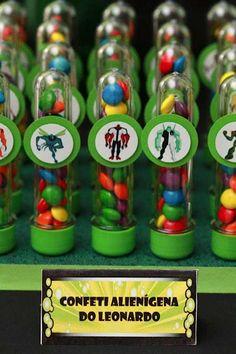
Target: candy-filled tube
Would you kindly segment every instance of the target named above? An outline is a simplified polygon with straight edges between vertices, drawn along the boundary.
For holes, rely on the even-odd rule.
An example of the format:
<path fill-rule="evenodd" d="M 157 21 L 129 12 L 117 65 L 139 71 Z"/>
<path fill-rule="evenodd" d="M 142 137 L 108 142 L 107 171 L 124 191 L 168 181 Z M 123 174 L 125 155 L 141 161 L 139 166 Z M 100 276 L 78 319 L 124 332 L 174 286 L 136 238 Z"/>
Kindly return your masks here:
<path fill-rule="evenodd" d="M 230 260 L 236 260 L 236 173 L 236 162 L 235 157 L 236 143 L 235 145 L 236 133 L 234 127 L 236 115 L 235 116 L 236 106 L 236 75 L 231 75 L 222 82 L 219 88 L 219 105 L 218 109 L 220 113 L 220 117 L 214 124 L 209 132 L 208 141 L 210 152 L 216 160 L 215 199 L 214 216 L 211 224 L 212 228 L 212 235 L 211 244 L 213 253 L 219 257 Z"/>
<path fill-rule="evenodd" d="M 190 80 L 182 74 L 175 73 L 167 76 L 161 80 L 157 94 L 157 117 L 151 119 L 145 128 L 144 133 L 147 138 L 143 143 L 148 147 L 144 147 L 146 155 L 150 158 L 150 153 L 154 156 L 151 159 L 156 165 L 154 170 L 153 217 L 150 223 L 151 233 L 151 249 L 154 254 L 162 258 L 171 259 L 180 259 L 189 256 L 193 250 L 193 239 L 194 223 L 192 217 L 192 203 L 191 199 L 192 175 L 192 162 L 189 149 L 187 153 L 188 144 L 197 145 L 197 137 L 192 124 L 193 111 L 193 90 Z M 147 148 L 151 151 L 147 154 Z M 145 131 L 149 131 L 148 136 Z"/>
<path fill-rule="evenodd" d="M 96 168 L 95 195 L 95 214 L 92 220 L 92 247 L 99 253 L 110 256 L 120 256 L 131 252 L 135 246 L 135 224 L 133 212 L 133 168 L 132 164 L 122 167 L 116 168 L 114 162 L 114 167 L 108 167 L 98 164 Z M 129 114 L 132 118 L 133 106 L 133 95 L 131 82 L 128 76 L 123 74 L 116 69 L 102 76 L 98 82 L 97 95 L 97 119 L 104 119 L 111 115 L 116 116 L 119 121 L 119 114 Z M 128 131 L 118 124 L 116 124 L 109 129 L 105 135 L 105 145 L 111 147 L 110 152 L 110 161 L 119 161 L 121 150 L 125 148 L 128 144 L 129 138 Z"/>
<path fill-rule="evenodd" d="M 12 211 L 12 190 L 13 186 L 12 173 L 12 161 L 15 159 L 19 152 L 21 143 L 20 133 L 15 125 L 10 119 L 10 102 L 9 83 L 3 74 L 0 74 L 0 126 L 1 124 L 0 133 L 0 155 L 1 159 L 0 168 L 0 255 L 11 251 L 14 247 L 16 243 L 15 234 L 15 222 Z"/>
<path fill-rule="evenodd" d="M 75 221 L 72 212 L 72 176 L 71 155 L 76 142 L 72 139 L 79 139 L 77 131 L 73 124 L 69 121 L 71 109 L 71 96 L 69 79 L 67 75 L 61 72 L 53 70 L 49 70 L 38 76 L 35 86 L 34 115 L 35 120 L 27 130 L 25 136 L 25 149 L 31 159 L 35 162 L 34 193 L 35 200 L 34 207 L 34 214 L 31 221 L 31 244 L 33 249 L 40 253 L 48 255 L 57 255 L 65 253 L 71 250 L 74 245 Z M 26 150 L 31 150 L 30 153 Z"/>

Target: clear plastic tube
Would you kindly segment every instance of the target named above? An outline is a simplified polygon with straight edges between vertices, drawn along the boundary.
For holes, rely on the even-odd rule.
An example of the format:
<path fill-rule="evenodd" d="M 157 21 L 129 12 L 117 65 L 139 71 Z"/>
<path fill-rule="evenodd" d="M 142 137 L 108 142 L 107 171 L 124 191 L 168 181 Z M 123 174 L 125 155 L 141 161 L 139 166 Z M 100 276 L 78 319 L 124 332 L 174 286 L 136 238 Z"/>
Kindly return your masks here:
<path fill-rule="evenodd" d="M 6 228 L 13 223 L 12 210 L 12 165 L 11 163 L 7 165 L 0 167 L 0 229 Z M 8 82 L 4 76 L 4 75 L 0 74 L 0 95 L 1 99 L 0 110 L 0 114 L 6 116 L 4 117 L 9 117 L 10 111 L 10 102 L 9 87 Z M 2 129 L 0 130 L 1 138 L 1 144 L 2 146 L 0 151 L 1 157 L 4 150 L 5 143 L 5 139 L 4 130 Z"/>
<path fill-rule="evenodd" d="M 17 48 L 18 45 L 18 40 L 19 26 L 15 23 L 14 23 L 9 19 L 3 16 L 1 16 L 0 19 L 0 41 L 4 41 L 13 43 Z"/>
<path fill-rule="evenodd" d="M 18 85 L 18 75 L 17 56 L 17 52 L 15 48 L 12 44 L 11 42 L 0 42 L 0 69 L 2 73 L 6 76 L 10 83 L 12 83 L 16 85 Z"/>
<path fill-rule="evenodd" d="M 43 50 L 41 59 L 42 71 L 50 69 L 60 70 L 69 76 L 71 84 L 76 87 L 77 85 L 76 67 L 75 62 L 75 53 L 72 47 L 65 43 L 52 43 Z"/>
<path fill-rule="evenodd" d="M 217 163 L 216 166 L 216 188 L 215 190 L 216 194 L 215 205 L 216 214 L 214 217 L 213 228 L 217 231 L 226 235 L 235 235 L 236 229 L 236 209 L 234 204 L 236 188 L 236 169 L 224 166 Z M 220 102 L 220 116 L 236 112 L 236 75 L 233 75 L 222 83 L 219 88 Z M 235 132 L 233 131 L 229 132 L 225 131 L 225 139 L 232 141 L 231 147 L 228 151 L 227 155 L 225 158 L 229 160 L 232 158 L 235 151 Z"/>
<path fill-rule="evenodd" d="M 95 215 L 93 219 L 93 224 L 97 227 L 109 231 L 121 231 L 129 228 L 134 224 L 133 207 L 133 165 L 121 168 L 109 168 L 101 165 L 97 165 L 97 175 L 95 189 L 96 198 Z M 98 84 L 97 95 L 97 119 L 101 119 L 113 114 L 129 114 L 131 117 L 133 112 L 132 93 L 132 88 L 129 76 L 122 74 L 118 70 L 114 70 L 101 77 Z M 123 132 L 121 127 L 114 127 L 113 133 L 116 133 L 117 142 L 112 153 L 114 159 L 117 158 L 117 152 L 120 147 L 120 134 Z M 115 93 L 111 95 L 111 92 Z"/>
<path fill-rule="evenodd" d="M 121 42 L 127 44 L 129 44 L 128 28 L 124 23 L 119 22 L 112 18 L 108 20 L 101 23 L 96 29 L 95 39 L 96 47 L 98 48 L 102 45 L 107 43 L 107 42 L 111 40 L 117 42 Z"/>
<path fill-rule="evenodd" d="M 37 41 L 36 45 L 37 59 L 40 60 L 40 55 L 45 46 L 51 43 L 60 42 L 70 44 L 70 39 L 69 28 L 65 24 L 54 19 L 45 22 L 40 25 L 37 30 L 37 37 L 36 41 Z"/>
<path fill-rule="evenodd" d="M 130 75 L 132 60 L 130 53 L 127 46 L 119 44 L 115 42 L 110 41 L 99 48 L 97 52 L 97 61 L 96 59 L 97 67 L 96 73 L 98 82 L 99 78 L 107 72 L 113 69 L 118 69 Z"/>
<path fill-rule="evenodd" d="M 75 29 L 76 15 L 76 11 L 74 6 L 63 0 L 56 0 L 47 5 L 44 10 L 43 16 L 43 20 L 44 22 L 52 19 L 56 19 L 57 21 L 65 23 L 68 27 L 69 27 L 71 36 L 73 36 L 73 32 Z"/>
<path fill-rule="evenodd" d="M 155 174 L 154 197 L 154 214 L 151 222 L 151 226 L 155 231 L 171 234 L 177 234 L 189 231 L 192 226 L 192 213 L 191 192 L 192 178 L 191 174 L 192 166 L 191 160 L 189 163 L 177 168 L 169 168 L 155 167 Z M 162 79 L 158 88 L 157 114 L 177 114 L 192 122 L 193 116 L 193 90 L 190 80 L 181 74 L 173 73 Z M 168 135 L 172 139 L 174 144 L 178 143 L 174 128 L 170 126 L 163 128 L 163 134 Z M 166 146 L 163 142 L 160 152 L 160 156 L 165 153 Z M 174 149 L 170 154 L 175 154 Z M 171 150 L 171 144 L 169 144 L 170 148 Z"/>
<path fill-rule="evenodd" d="M 168 22 L 163 24 L 159 29 L 157 33 L 156 44 L 156 48 L 159 49 L 168 44 L 173 42 L 178 43 L 185 46 L 188 50 L 191 50 L 191 40 L 190 33 L 188 27 L 184 24 L 175 19 L 173 19 Z"/>
<path fill-rule="evenodd" d="M 219 39 L 218 38 L 219 33 L 223 26 L 230 21 L 236 19 L 236 7 L 233 5 L 225 1 L 219 1 L 219 2 L 213 5 L 210 9 L 207 14 L 208 29 L 209 39 L 210 41 L 215 40 Z"/>
<path fill-rule="evenodd" d="M 71 225 L 73 219 L 71 210 L 72 206 L 71 175 L 70 166 L 55 169 L 43 168 L 35 165 L 35 185 L 34 189 L 35 199 L 33 224 L 38 228 L 50 230 L 54 230 L 63 229 Z M 65 74 L 57 71 L 50 70 L 43 73 L 38 77 L 35 87 L 35 109 L 34 120 L 40 119 L 43 116 L 57 115 L 68 119 L 70 116 L 70 107 L 71 103 L 69 79 Z M 49 142 L 53 140 L 56 142 L 57 137 L 51 135 L 37 139 L 38 149 L 47 148 L 47 138 Z M 52 149 L 52 155 L 56 163 L 56 157 Z"/>
<path fill-rule="evenodd" d="M 4 2 L 0 5 L 0 16 L 7 18 L 18 25 L 19 27 L 19 33 L 18 33 L 20 41 L 25 42 L 26 42 L 27 38 L 26 25 L 26 18 L 27 20 L 26 12 L 25 8 L 20 4 L 17 2 L 13 0 L 9 0 Z"/>
<path fill-rule="evenodd" d="M 135 22 L 136 14 L 134 8 L 130 6 L 131 5 L 123 1 L 118 1 L 111 4 L 104 10 L 103 15 L 103 20 L 108 20 L 111 18 L 113 18 L 117 20 L 122 23 L 125 23 L 129 30 L 129 35 L 130 39 L 132 39 L 134 35 L 135 31 Z"/>
<path fill-rule="evenodd" d="M 234 44 L 236 44 L 236 18 L 235 20 L 228 23 L 219 31 L 218 40 L 218 56 L 223 51 L 228 48 L 232 46 Z"/>
<path fill-rule="evenodd" d="M 154 43 L 156 46 L 156 42 L 157 34 L 159 30 L 162 26 L 165 23 L 173 19 L 179 20 L 177 21 L 180 22 L 185 22 L 186 14 L 186 13 L 183 7 L 175 2 L 170 0 L 168 0 L 157 6 L 157 7 L 153 12 L 153 33 Z"/>
<path fill-rule="evenodd" d="M 176 72 L 183 74 L 189 78 L 191 74 L 191 67 L 189 51 L 182 45 L 177 43 L 173 43 L 167 45 L 163 47 L 157 52 L 156 61 L 156 83 L 158 84 L 162 78 L 166 75 L 171 73 Z"/>
<path fill-rule="evenodd" d="M 235 44 L 231 47 L 225 50 L 218 56 L 217 71 L 217 83 L 216 81 L 217 86 L 217 90 L 218 90 L 221 82 L 224 78 L 225 74 L 227 75 L 227 73 L 236 72 L 236 44 Z"/>

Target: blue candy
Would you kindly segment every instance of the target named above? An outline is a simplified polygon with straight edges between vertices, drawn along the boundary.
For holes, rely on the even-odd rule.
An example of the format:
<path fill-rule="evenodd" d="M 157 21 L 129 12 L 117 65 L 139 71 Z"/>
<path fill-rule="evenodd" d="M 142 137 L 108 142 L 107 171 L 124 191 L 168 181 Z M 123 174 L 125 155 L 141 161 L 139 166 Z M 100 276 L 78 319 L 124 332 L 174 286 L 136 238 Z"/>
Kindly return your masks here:
<path fill-rule="evenodd" d="M 109 84 L 104 87 L 102 94 L 102 98 L 106 104 L 107 103 L 109 105 L 115 106 L 119 104 L 123 99 L 124 98 L 124 94 L 122 89 L 121 86 L 116 83 L 112 84 Z"/>
<path fill-rule="evenodd" d="M 175 191 L 165 190 L 163 193 L 163 197 L 166 203 L 172 206 L 174 206 L 180 204 L 184 202 L 184 195 L 182 189 L 180 189 Z"/>
<path fill-rule="evenodd" d="M 229 175 L 233 175 L 236 174 L 236 168 L 229 167 L 221 165 L 222 170 Z"/>
<path fill-rule="evenodd" d="M 183 73 L 185 69 L 186 62 L 186 58 L 183 56 L 179 57 L 174 63 L 173 66 L 173 70 L 174 72 Z"/>
<path fill-rule="evenodd" d="M 56 183 L 57 181 L 57 179 L 55 175 L 51 172 L 47 170 L 40 169 L 39 172 L 40 177 L 44 179 L 46 182 L 51 183 Z"/>
<path fill-rule="evenodd" d="M 50 69 L 56 69 L 63 72 L 67 74 L 69 74 L 71 70 L 71 65 L 69 61 L 65 58 L 63 56 L 60 56 L 56 57 L 49 62 L 48 67 Z"/>
<path fill-rule="evenodd" d="M 0 93 L 0 104 L 3 104 L 5 101 L 5 96 L 3 92 L 1 90 Z"/>

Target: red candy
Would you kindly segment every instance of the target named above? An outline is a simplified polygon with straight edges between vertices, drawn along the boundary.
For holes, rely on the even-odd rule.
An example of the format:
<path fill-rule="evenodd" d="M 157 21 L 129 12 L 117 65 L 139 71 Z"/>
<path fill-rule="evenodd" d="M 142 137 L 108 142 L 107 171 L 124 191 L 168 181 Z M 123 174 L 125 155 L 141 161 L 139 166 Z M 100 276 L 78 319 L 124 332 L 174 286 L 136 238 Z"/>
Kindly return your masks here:
<path fill-rule="evenodd" d="M 57 184 L 58 184 L 58 186 L 64 190 L 68 189 L 67 188 L 67 184 L 65 180 L 59 180 Z"/>
<path fill-rule="evenodd" d="M 236 221 L 234 222 L 222 227 L 225 231 L 233 233 L 236 233 Z"/>
<path fill-rule="evenodd" d="M 164 230 L 172 232 L 179 232 L 185 230 L 187 226 L 187 221 L 186 217 L 184 217 L 176 221 L 171 221 L 167 219 L 164 223 L 163 228 Z"/>
<path fill-rule="evenodd" d="M 223 224 L 227 224 L 232 223 L 232 222 L 236 217 L 236 213 L 235 209 L 228 209 L 222 206 L 221 206 L 218 212 L 218 218 Z"/>
<path fill-rule="evenodd" d="M 66 224 L 63 222 L 61 222 L 55 219 L 54 218 L 52 224 L 55 226 L 62 226 Z"/>
<path fill-rule="evenodd" d="M 64 111 L 65 106 L 63 101 L 56 101 L 51 111 L 51 113 L 56 114 L 60 113 Z"/>
<path fill-rule="evenodd" d="M 114 186 L 114 192 L 117 198 L 121 200 L 128 200 L 128 186 L 126 184 L 120 183 L 116 183 Z"/>
<path fill-rule="evenodd" d="M 67 198 L 64 198 L 60 204 L 60 206 L 66 206 L 67 204 Z"/>
<path fill-rule="evenodd" d="M 122 88 L 124 96 L 125 101 L 127 101 L 129 98 L 129 89 L 125 82 L 121 80 L 117 80 L 119 81 L 117 82 L 120 87 Z"/>
<path fill-rule="evenodd" d="M 231 176 L 229 181 L 229 185 L 231 189 L 235 192 L 236 192 L 236 176 L 234 175 L 235 176 Z"/>
<path fill-rule="evenodd" d="M 157 209 L 160 213 L 162 210 L 163 206 L 165 202 L 164 198 L 162 197 L 161 197 L 158 202 L 157 205 Z"/>
<path fill-rule="evenodd" d="M 114 186 L 113 183 L 112 179 L 107 175 L 105 173 L 101 172 L 98 179 L 100 184 L 101 184 L 103 188 L 109 191 L 113 191 Z"/>
<path fill-rule="evenodd" d="M 175 59 L 173 56 L 163 55 L 160 60 L 159 69 L 161 73 L 162 74 L 167 75 L 165 74 L 171 73 L 173 68 L 173 64 Z"/>
<path fill-rule="evenodd" d="M 37 205 L 37 209 L 39 213 L 42 213 L 49 209 L 49 204 L 47 203 L 45 199 L 41 198 L 38 203 Z"/>
<path fill-rule="evenodd" d="M 53 221 L 53 217 L 52 216 L 51 211 L 47 211 L 43 213 L 40 213 L 37 218 L 37 223 L 41 225 L 51 225 Z"/>
<path fill-rule="evenodd" d="M 42 192 L 47 185 L 46 181 L 44 179 L 40 179 L 38 189 L 39 187 L 39 191 Z"/>

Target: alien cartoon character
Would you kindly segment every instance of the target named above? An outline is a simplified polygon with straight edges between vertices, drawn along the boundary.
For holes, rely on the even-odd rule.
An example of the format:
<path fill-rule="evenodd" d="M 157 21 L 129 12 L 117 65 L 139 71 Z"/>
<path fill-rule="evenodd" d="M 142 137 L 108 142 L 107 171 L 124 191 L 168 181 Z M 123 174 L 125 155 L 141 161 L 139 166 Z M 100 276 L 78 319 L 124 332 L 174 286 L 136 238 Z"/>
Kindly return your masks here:
<path fill-rule="evenodd" d="M 107 133 L 105 135 L 105 146 L 111 149 L 111 155 L 108 159 L 113 160 L 116 154 L 116 160 L 121 160 L 120 155 L 121 149 L 127 148 L 130 137 L 130 136 L 127 129 L 122 127 L 119 124 L 116 126 L 108 129 Z"/>
<path fill-rule="evenodd" d="M 7 148 L 7 141 L 5 136 L 4 129 L 0 128 L 0 158 L 3 158 L 6 152 Z"/>
<path fill-rule="evenodd" d="M 39 132 L 40 136 L 37 136 L 36 139 L 36 146 L 38 151 L 42 150 L 42 149 L 46 150 L 48 148 L 51 153 L 52 157 L 55 163 L 57 163 L 58 162 L 56 158 L 56 153 L 58 149 L 62 149 L 65 147 L 64 146 L 60 137 L 59 139 L 59 136 L 64 136 L 66 131 L 66 129 L 63 130 L 54 135 L 55 134 L 49 134 L 46 132 L 41 128 L 39 128 Z"/>
<path fill-rule="evenodd" d="M 166 151 L 167 146 L 168 147 L 170 151 L 172 162 L 176 161 L 176 158 L 175 153 L 180 151 L 182 147 L 182 143 L 181 141 L 179 132 L 175 130 L 175 126 L 174 124 L 173 128 L 170 126 L 165 127 L 163 123 L 163 130 L 158 130 L 156 135 L 155 142 L 155 147 L 157 151 L 160 151 L 160 154 L 158 158 L 160 160 L 162 160 Z M 161 143 L 162 140 L 162 145 Z"/>
<path fill-rule="evenodd" d="M 231 131 L 229 136 L 227 132 L 228 131 L 223 131 L 223 134 L 228 141 L 233 141 L 234 139 L 233 145 L 228 151 L 225 157 L 225 159 L 229 160 L 233 159 L 233 157 L 236 147 L 236 129 L 235 131 Z"/>

